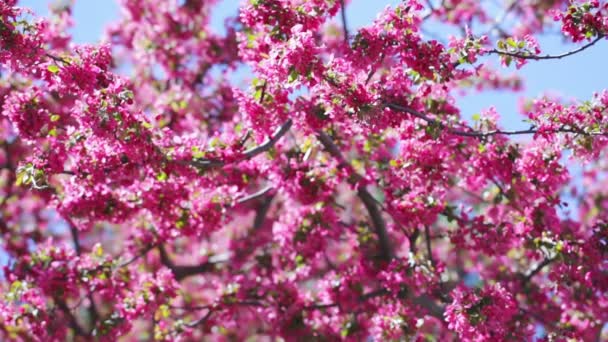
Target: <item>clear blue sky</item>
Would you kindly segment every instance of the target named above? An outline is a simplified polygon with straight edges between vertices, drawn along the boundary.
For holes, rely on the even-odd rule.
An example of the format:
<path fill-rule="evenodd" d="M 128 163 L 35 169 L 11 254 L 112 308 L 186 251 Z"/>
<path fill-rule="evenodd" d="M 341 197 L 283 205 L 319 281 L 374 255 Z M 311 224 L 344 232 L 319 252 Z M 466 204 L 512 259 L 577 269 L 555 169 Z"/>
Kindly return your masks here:
<path fill-rule="evenodd" d="M 521 117 L 517 115 L 517 99 L 521 97 L 536 97 L 548 91 L 579 99 L 589 99 L 594 92 L 608 87 L 608 69 L 605 64 L 608 57 L 608 41 L 603 40 L 590 49 L 579 54 L 560 60 L 553 60 L 537 62 L 531 62 L 522 69 L 522 74 L 525 78 L 525 90 L 519 93 L 499 92 L 487 92 L 469 95 L 458 100 L 463 115 L 467 118 L 492 105 L 496 106 L 502 117 L 502 124 L 507 128 L 523 127 Z M 98 41 L 106 24 L 119 17 L 119 8 L 114 0 L 77 0 L 74 9 L 75 27 L 72 32 L 75 42 L 82 43 Z M 352 0 L 347 12 L 349 24 L 351 31 L 372 21 L 378 12 L 388 5 L 398 5 L 398 0 L 375 1 L 367 0 Z M 236 0 L 223 0 L 213 15 L 213 27 L 220 31 L 225 17 L 234 14 L 240 1 Z M 558 36 L 541 38 L 542 53 L 556 53 L 571 50 L 573 46 L 564 45 Z M 48 14 L 48 0 L 21 0 L 20 5 L 31 8 L 39 15 Z"/>

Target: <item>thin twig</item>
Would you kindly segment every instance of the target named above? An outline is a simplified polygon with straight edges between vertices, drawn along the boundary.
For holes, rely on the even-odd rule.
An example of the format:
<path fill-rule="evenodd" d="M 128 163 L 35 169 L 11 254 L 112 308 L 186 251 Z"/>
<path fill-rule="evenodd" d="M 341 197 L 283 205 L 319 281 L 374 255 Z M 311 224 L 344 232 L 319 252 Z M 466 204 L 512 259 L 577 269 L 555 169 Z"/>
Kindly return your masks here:
<path fill-rule="evenodd" d="M 522 279 L 523 284 L 527 283 L 537 274 L 545 267 L 557 259 L 554 257 L 552 258 L 546 258 L 531 271 Z"/>
<path fill-rule="evenodd" d="M 145 255 L 151 250 L 157 246 L 155 245 L 152 245 L 148 246 L 144 249 L 140 253 L 133 257 L 129 260 L 126 261 L 121 264 L 118 265 L 117 268 L 123 268 L 130 265 L 131 264 L 139 259 Z"/>
<path fill-rule="evenodd" d="M 529 55 L 518 53 L 496 50 L 498 49 L 489 50 L 488 53 L 492 54 L 496 54 L 508 56 L 517 58 L 521 59 L 536 60 L 541 60 L 560 59 L 576 54 L 585 50 L 592 46 L 605 37 L 604 35 L 598 35 L 595 39 L 588 43 L 574 50 L 560 54 L 556 55 Z"/>
<path fill-rule="evenodd" d="M 53 55 L 47 52 L 45 55 L 50 58 L 56 62 L 60 62 L 64 64 L 65 65 L 70 65 L 70 62 L 65 59 L 64 58 Z"/>
<path fill-rule="evenodd" d="M 436 269 L 436 264 L 432 253 L 431 238 L 430 229 L 428 225 L 425 225 L 425 234 L 426 246 L 428 257 L 429 260 L 434 269 Z"/>
<path fill-rule="evenodd" d="M 430 117 L 425 114 L 411 108 L 392 103 L 385 103 L 385 106 L 391 109 L 407 113 L 412 115 L 440 128 L 445 130 L 449 133 L 454 135 L 479 138 L 485 138 L 500 135 L 524 135 L 535 134 L 539 132 L 539 130 L 535 128 L 520 130 L 515 130 L 509 131 L 500 129 L 486 132 L 477 131 L 465 125 L 463 125 L 466 130 L 456 129 L 448 126 L 444 123 L 436 119 Z M 608 132 L 586 132 L 571 128 L 562 127 L 554 130 L 548 130 L 547 133 L 571 133 L 589 136 L 608 136 Z"/>
<path fill-rule="evenodd" d="M 340 0 L 341 10 L 341 17 L 343 29 L 344 42 L 348 47 L 349 39 L 349 35 L 347 21 L 346 11 L 345 2 L 344 0 Z"/>
<path fill-rule="evenodd" d="M 158 247 L 160 254 L 161 263 L 172 271 L 176 280 L 179 281 L 191 276 L 209 272 L 213 270 L 216 264 L 211 262 L 206 261 L 197 265 L 177 265 L 173 263 L 170 259 L 163 245 L 162 244 Z"/>
<path fill-rule="evenodd" d="M 268 186 L 256 192 L 236 200 L 236 203 L 240 204 L 253 200 L 260 198 L 264 196 L 273 190 L 273 186 Z"/>
<path fill-rule="evenodd" d="M 290 119 L 288 119 L 280 126 L 270 139 L 266 141 L 260 145 L 252 148 L 244 152 L 243 157 L 231 163 L 233 163 L 251 159 L 262 153 L 263 153 L 269 150 L 288 132 L 294 122 Z M 189 162 L 189 164 L 193 166 L 198 168 L 219 167 L 223 166 L 227 164 L 225 161 L 217 159 L 197 159 Z"/>

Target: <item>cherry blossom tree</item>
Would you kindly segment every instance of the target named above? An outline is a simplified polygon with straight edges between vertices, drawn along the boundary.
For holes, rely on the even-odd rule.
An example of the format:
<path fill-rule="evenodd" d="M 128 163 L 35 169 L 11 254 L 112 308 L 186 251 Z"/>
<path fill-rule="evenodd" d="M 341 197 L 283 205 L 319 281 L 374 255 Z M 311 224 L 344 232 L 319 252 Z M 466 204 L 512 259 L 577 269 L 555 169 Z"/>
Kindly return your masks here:
<path fill-rule="evenodd" d="M 454 100 L 460 92 L 511 91 L 521 89 L 527 64 L 592 52 L 594 44 L 605 44 L 608 31 L 608 1 L 531 0 L 527 1 L 407 0 L 382 11 L 372 23 L 357 30 L 348 27 L 347 0 L 244 0 L 221 34 L 209 28 L 215 0 L 121 0 L 121 18 L 106 29 L 105 44 L 85 45 L 72 44 L 68 29 L 73 25 L 70 6 L 55 6 L 48 18 L 39 18 L 13 0 L 0 1 L 0 228 L 2 253 L 8 260 L 0 281 L 0 339 L 23 341 L 107 341 L 122 340 L 213 341 L 271 340 L 302 341 L 364 340 L 469 341 L 531 340 L 541 326 L 547 341 L 600 340 L 608 317 L 608 89 L 580 101 L 547 96 L 523 102 L 520 130 L 501 128 L 497 111 L 491 107 L 467 121 Z M 547 55 L 535 37 L 550 30 L 561 32 L 568 51 Z M 442 23 L 444 36 L 436 38 L 421 28 L 428 22 Z M 519 72 L 507 75 L 497 64 L 515 65 Z M 572 169 L 584 165 L 582 177 L 573 176 Z"/>

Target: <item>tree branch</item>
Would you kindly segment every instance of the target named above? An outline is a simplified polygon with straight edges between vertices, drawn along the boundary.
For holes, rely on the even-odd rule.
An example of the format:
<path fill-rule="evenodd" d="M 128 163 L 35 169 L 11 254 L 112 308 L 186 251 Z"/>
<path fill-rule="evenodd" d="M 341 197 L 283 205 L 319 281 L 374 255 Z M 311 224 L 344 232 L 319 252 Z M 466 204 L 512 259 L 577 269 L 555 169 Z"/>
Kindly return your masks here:
<path fill-rule="evenodd" d="M 385 221 L 378 207 L 374 198 L 364 186 L 359 186 L 357 190 L 357 194 L 366 208 L 370 216 L 380 247 L 380 257 L 388 263 L 393 257 L 393 253 L 388 234 L 387 234 Z M 349 181 L 350 184 L 355 185 L 364 178 L 353 170 L 351 165 L 346 161 L 338 147 L 334 143 L 331 137 L 329 137 L 324 131 L 319 131 L 317 136 L 320 141 L 328 153 L 329 153 L 340 162 L 340 166 L 348 168 L 352 170 L 353 177 Z"/>
<path fill-rule="evenodd" d="M 62 312 L 65 316 L 71 329 L 74 331 L 76 335 L 81 336 L 88 336 L 84 330 L 80 325 L 75 317 L 72 313 L 67 305 L 63 300 L 58 298 L 59 297 L 54 297 L 54 301 L 56 305 Z"/>
<path fill-rule="evenodd" d="M 340 0 L 341 10 L 341 17 L 343 29 L 344 41 L 347 46 L 348 46 L 349 40 L 349 35 L 347 22 L 346 11 L 345 2 L 344 0 Z"/>
<path fill-rule="evenodd" d="M 551 258 L 546 258 L 531 271 L 522 279 L 522 281 L 525 285 L 527 283 L 545 267 L 550 264 L 556 260 L 556 256 Z"/>
<path fill-rule="evenodd" d="M 163 245 L 162 244 L 158 247 L 160 255 L 161 263 L 172 271 L 176 280 L 180 281 L 188 277 L 195 275 L 209 272 L 213 270 L 215 266 L 215 263 L 209 262 L 204 262 L 200 264 L 196 265 L 175 265 L 168 255 Z"/>
<path fill-rule="evenodd" d="M 451 134 L 461 136 L 479 138 L 485 138 L 498 135 L 522 135 L 535 134 L 539 132 L 539 130 L 534 128 L 523 130 L 515 130 L 509 131 L 500 129 L 486 132 L 477 131 L 470 127 L 465 125 L 463 125 L 466 130 L 456 129 L 448 126 L 439 120 L 430 117 L 425 114 L 411 108 L 392 103 L 385 103 L 384 105 L 388 108 L 410 114 L 440 128 L 445 130 Z M 570 128 L 563 127 L 552 131 L 554 133 L 571 133 L 589 136 L 608 136 L 608 132 L 586 132 Z"/>
<path fill-rule="evenodd" d="M 294 122 L 290 118 L 286 121 L 280 126 L 270 139 L 266 141 L 260 145 L 252 148 L 244 152 L 242 157 L 235 161 L 230 163 L 238 162 L 251 159 L 262 153 L 263 153 L 269 150 L 288 132 Z M 189 162 L 189 164 L 197 168 L 220 167 L 229 163 L 218 159 L 197 159 Z"/>
<path fill-rule="evenodd" d="M 434 269 L 436 269 L 436 265 L 432 252 L 430 229 L 428 225 L 425 225 L 425 232 L 426 248 L 429 260 Z"/>
<path fill-rule="evenodd" d="M 515 53 L 493 49 L 488 51 L 489 54 L 495 54 L 508 56 L 517 58 L 521 59 L 534 60 L 540 60 L 561 59 L 581 52 L 587 49 L 592 46 L 605 37 L 604 35 L 598 35 L 595 39 L 584 45 L 574 50 L 560 54 L 556 55 L 527 55 L 519 53 Z"/>
<path fill-rule="evenodd" d="M 236 204 L 240 204 L 253 200 L 263 197 L 271 191 L 273 190 L 273 186 L 268 186 L 256 192 L 236 200 Z"/>
<path fill-rule="evenodd" d="M 268 195 L 263 201 L 257 211 L 254 219 L 253 228 L 254 231 L 260 229 L 264 223 L 265 219 L 266 221 L 266 216 L 271 206 L 274 196 L 272 195 Z"/>

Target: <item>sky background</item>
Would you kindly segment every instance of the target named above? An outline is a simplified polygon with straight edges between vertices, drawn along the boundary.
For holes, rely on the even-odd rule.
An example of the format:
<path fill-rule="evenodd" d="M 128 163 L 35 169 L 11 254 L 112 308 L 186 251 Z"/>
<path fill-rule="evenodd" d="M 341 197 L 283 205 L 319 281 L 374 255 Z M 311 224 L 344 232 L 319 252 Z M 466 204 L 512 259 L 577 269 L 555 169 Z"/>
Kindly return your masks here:
<path fill-rule="evenodd" d="M 461 109 L 463 117 L 470 119 L 472 115 L 493 105 L 501 116 L 501 124 L 507 129 L 527 128 L 517 110 L 518 99 L 537 97 L 547 93 L 561 94 L 567 98 L 590 99 L 594 92 L 608 88 L 608 40 L 602 40 L 586 51 L 560 60 L 531 61 L 520 71 L 524 79 L 524 90 L 518 93 L 506 92 L 494 92 L 472 93 L 458 99 L 458 104 Z M 75 27 L 71 30 L 75 43 L 94 43 L 99 41 L 107 24 L 119 18 L 120 12 L 116 0 L 76 0 L 74 10 Z M 388 5 L 394 6 L 401 1 L 395 0 L 352 0 L 347 8 L 348 25 L 351 33 L 372 21 L 380 11 Z M 212 16 L 212 28 L 222 31 L 224 18 L 236 14 L 239 0 L 223 0 L 216 8 Z M 548 35 L 539 39 L 543 53 L 555 54 L 571 50 L 576 47 L 571 44 L 563 44 L 560 35 Z M 48 15 L 48 0 L 21 0 L 19 5 L 31 8 L 39 15 Z M 440 29 L 427 26 L 426 30 L 442 33 Z M 492 62 L 498 67 L 498 58 L 493 55 Z M 510 70 L 503 70 L 507 73 L 514 71 L 514 66 Z"/>

